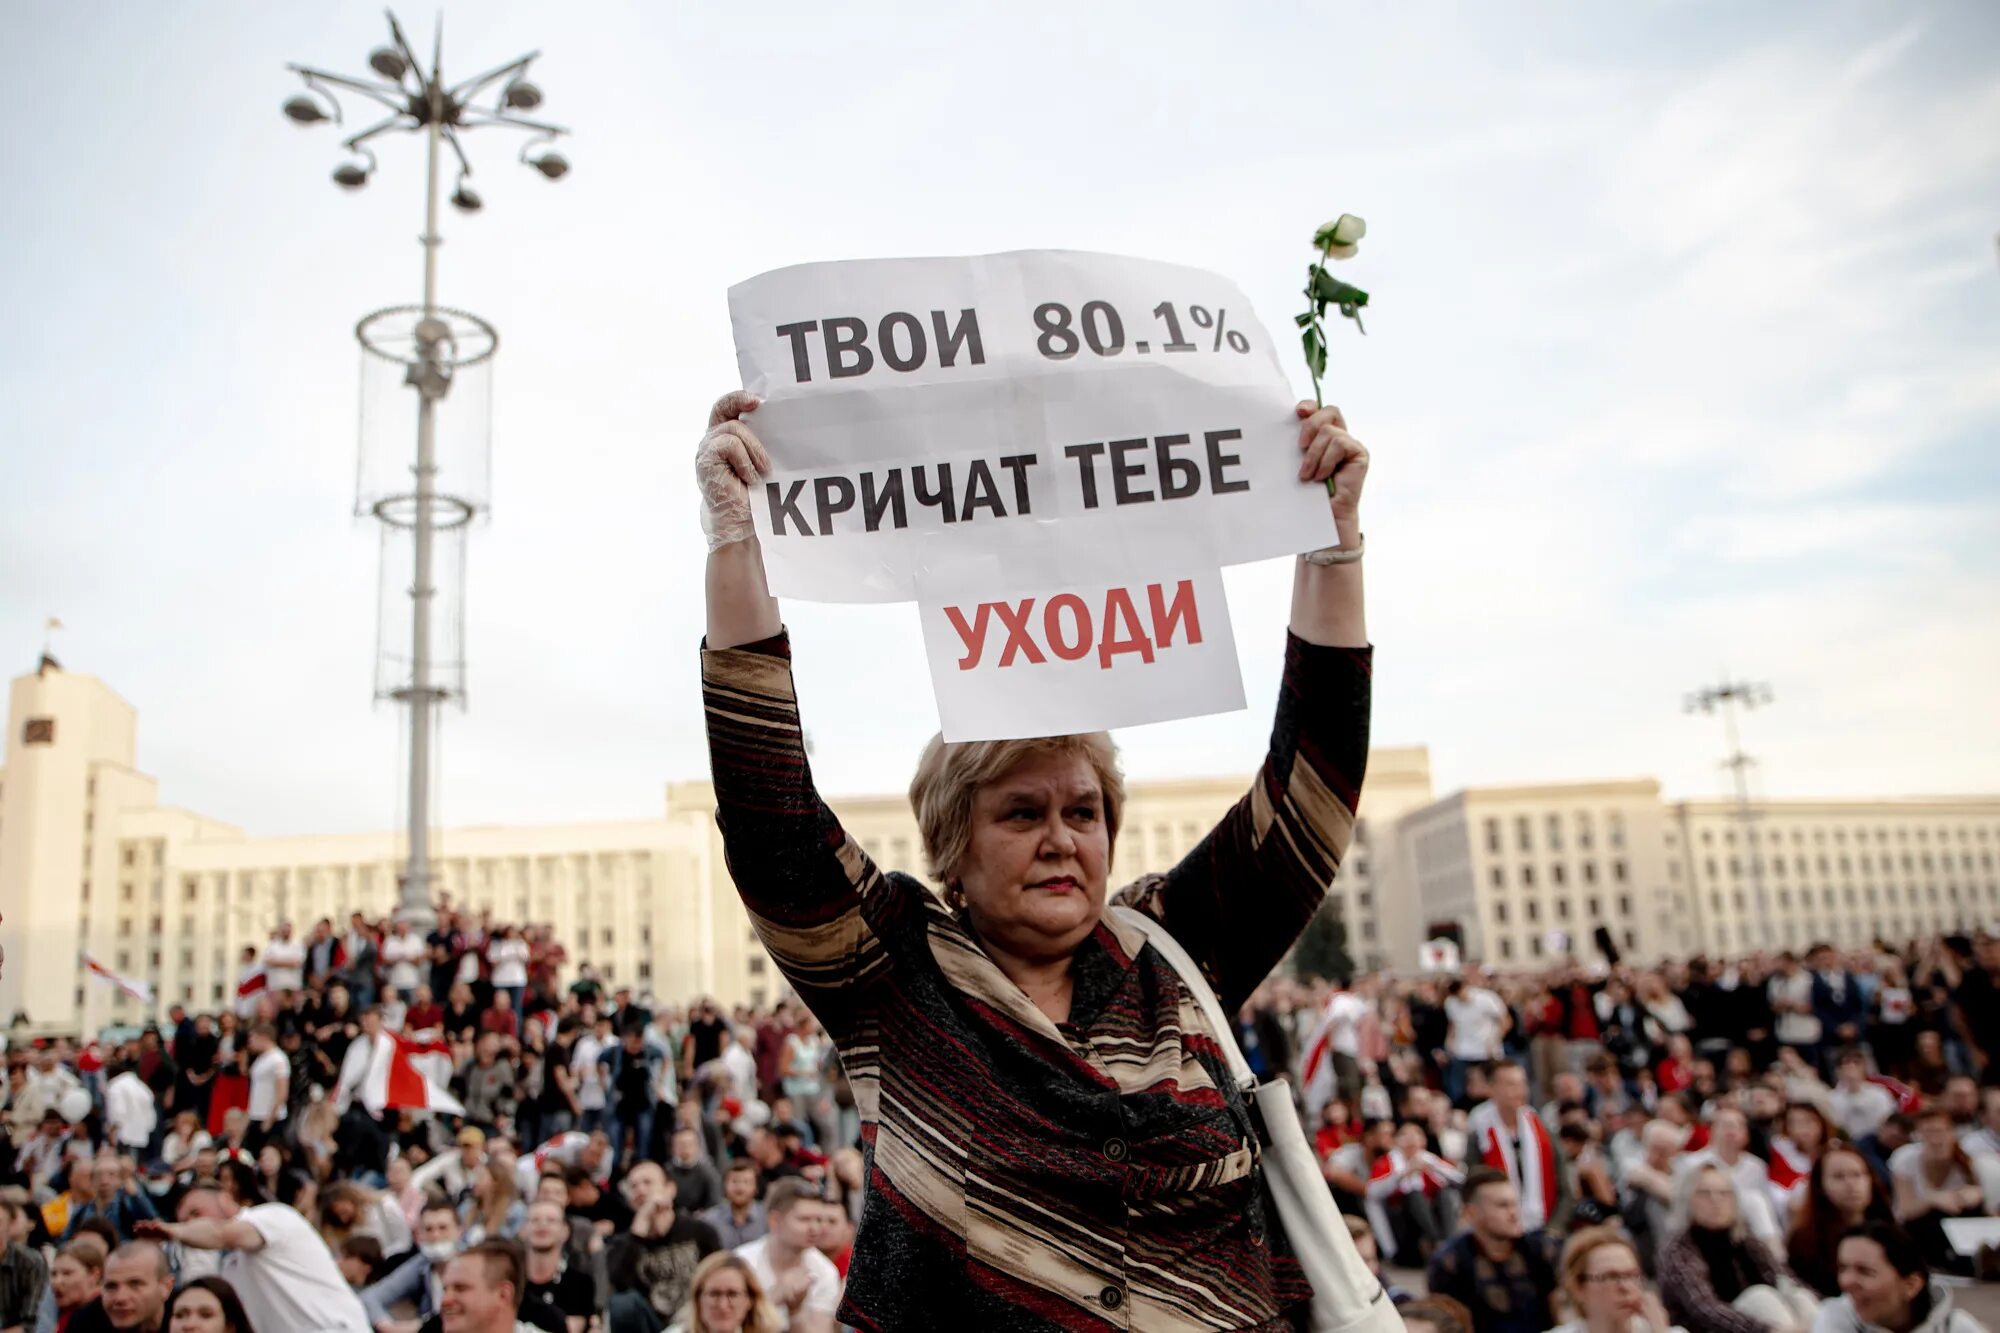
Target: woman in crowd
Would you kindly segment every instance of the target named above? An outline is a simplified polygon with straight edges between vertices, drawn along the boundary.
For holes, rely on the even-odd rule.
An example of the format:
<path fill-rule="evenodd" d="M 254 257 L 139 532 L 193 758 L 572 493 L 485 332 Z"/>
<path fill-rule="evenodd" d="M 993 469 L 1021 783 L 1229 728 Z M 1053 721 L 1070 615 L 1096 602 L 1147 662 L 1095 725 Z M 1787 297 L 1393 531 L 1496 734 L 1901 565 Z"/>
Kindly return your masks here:
<path fill-rule="evenodd" d="M 168 1304 L 163 1322 L 164 1333 L 255 1333 L 240 1298 L 228 1282 L 218 1277 L 205 1276 L 191 1280 L 177 1290 Z"/>
<path fill-rule="evenodd" d="M 80 1235 L 63 1246 L 49 1266 L 49 1285 L 56 1307 L 55 1333 L 86 1333 L 89 1323 L 101 1328 L 109 1326 L 100 1308 L 88 1315 L 78 1316 L 99 1297 L 107 1254 L 105 1243 L 96 1235 Z"/>
<path fill-rule="evenodd" d="M 732 874 L 767 951 L 840 1048 L 864 1113 L 873 1169 L 841 1318 L 864 1327 L 937 1326 L 977 1311 L 987 1326 L 1029 1321 L 1054 1303 L 1093 1302 L 1124 1325 L 1164 1331 L 1211 1326 L 1220 1307 L 1238 1329 L 1277 1330 L 1313 1294 L 1261 1192 L 1250 1113 L 1216 1051 L 1233 1034 L 1211 1031 L 1177 973 L 1138 927 L 1106 910 L 1124 788 L 1107 734 L 927 746 L 910 790 L 928 866 L 943 892 L 879 867 L 843 830 L 813 786 L 783 625 L 750 519 L 751 490 L 772 463 L 746 421 L 758 400 L 735 392 L 717 402 L 696 461 L 709 547 L 703 681 L 719 825 Z M 1299 404 L 1300 481 L 1333 481 L 1332 516 L 1341 546 L 1297 559 L 1284 678 L 1270 750 L 1250 793 L 1175 869 L 1128 887 L 1119 899 L 1159 921 L 1213 979 L 1223 1013 L 1236 1014 L 1313 917 L 1348 845 L 1366 757 L 1370 666 L 1363 612 L 1358 505 L 1368 457 L 1335 408 Z"/>
<path fill-rule="evenodd" d="M 525 1217 L 526 1205 L 519 1197 L 515 1172 L 511 1166 L 497 1161 L 488 1161 L 472 1178 L 469 1196 L 461 1206 L 461 1219 L 465 1226 L 464 1243 L 467 1247 L 488 1239 L 513 1238 Z"/>
<path fill-rule="evenodd" d="M 355 1236 L 370 1236 L 378 1242 L 385 1257 L 392 1257 L 409 1249 L 413 1243 L 413 1232 L 397 1202 L 386 1195 L 352 1181 L 341 1181 L 329 1185 L 320 1198 L 320 1230 L 330 1249 L 337 1251 L 345 1240 Z"/>
<path fill-rule="evenodd" d="M 1948 1219 L 1986 1216 L 1985 1196 L 1976 1167 L 1958 1141 L 1951 1116 L 1943 1107 L 1933 1105 L 1918 1115 L 1915 1142 L 1892 1155 L 1889 1166 L 1894 1185 L 1896 1218 L 1923 1252 L 1932 1267 L 1969 1276 L 1972 1270 L 1970 1259 L 1957 1253 L 1944 1233 L 1943 1223 Z"/>
<path fill-rule="evenodd" d="M 750 1264 L 733 1252 L 725 1250 L 709 1255 L 698 1264 L 691 1279 L 687 1306 L 670 1333 L 776 1333 L 785 1327 L 771 1307 Z"/>
<path fill-rule="evenodd" d="M 1773 1188 L 1785 1202 L 1796 1200 L 1813 1168 L 1838 1136 L 1838 1130 L 1820 1107 L 1810 1102 L 1794 1100 L 1786 1105 L 1783 1115 L 1783 1133 L 1770 1141 L 1769 1175 Z"/>
<path fill-rule="evenodd" d="M 1557 1328 L 1556 1333 L 1670 1333 L 1671 1323 L 1657 1293 L 1649 1285 L 1632 1242 L 1613 1226 L 1593 1226 L 1573 1233 L 1564 1247 L 1560 1269 L 1562 1284 L 1577 1318 Z"/>
<path fill-rule="evenodd" d="M 1789 1272 L 1747 1231 L 1736 1186 L 1727 1171 L 1710 1163 L 1687 1171 L 1678 1183 L 1670 1236 L 1658 1256 L 1659 1284 L 1669 1313 L 1691 1333 L 1758 1333 L 1807 1327 L 1813 1310 Z"/>
<path fill-rule="evenodd" d="M 212 1138 L 201 1126 L 197 1113 L 191 1110 L 183 1110 L 176 1113 L 170 1130 L 161 1142 L 160 1156 L 174 1172 L 190 1169 L 195 1154 L 212 1143 Z"/>
<path fill-rule="evenodd" d="M 1917 1242 L 1888 1223 L 1870 1220 L 1841 1240 L 1838 1252 L 1839 1297 L 1822 1307 L 1812 1333 L 1985 1333 L 1984 1326 L 1969 1314 L 1953 1309 L 1949 1288 L 1932 1280 Z"/>
<path fill-rule="evenodd" d="M 404 1220 L 407 1232 L 413 1235 L 419 1215 L 427 1196 L 413 1181 L 414 1167 L 404 1154 L 397 1154 L 388 1163 L 386 1196 L 395 1206 Z"/>
<path fill-rule="evenodd" d="M 1866 1221 L 1893 1222 L 1893 1212 L 1864 1156 L 1851 1146 L 1843 1143 L 1829 1148 L 1813 1166 L 1787 1241 L 1790 1266 L 1799 1279 L 1827 1299 L 1838 1295 L 1837 1250 L 1841 1236 Z"/>

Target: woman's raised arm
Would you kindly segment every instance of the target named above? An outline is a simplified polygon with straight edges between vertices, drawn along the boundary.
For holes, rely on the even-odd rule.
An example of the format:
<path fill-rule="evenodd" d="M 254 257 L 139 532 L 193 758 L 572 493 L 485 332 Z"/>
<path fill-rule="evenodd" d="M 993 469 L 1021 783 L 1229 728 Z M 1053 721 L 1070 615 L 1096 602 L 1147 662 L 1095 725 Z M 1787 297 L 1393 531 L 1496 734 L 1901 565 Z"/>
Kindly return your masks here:
<path fill-rule="evenodd" d="M 888 959 L 881 932 L 891 914 L 913 909 L 910 892 L 882 874 L 822 801 L 813 784 L 778 605 L 769 592 L 749 509 L 751 489 L 771 466 L 767 452 L 741 417 L 755 410 L 755 397 L 734 392 L 717 401 L 698 453 L 697 478 L 703 500 L 702 525 L 710 547 L 706 572 L 707 634 L 702 663 L 704 702 L 719 826 L 731 875 L 763 942 L 784 975 L 837 1041 L 847 1036 L 862 984 L 885 975 Z"/>
<path fill-rule="evenodd" d="M 1358 503 L 1368 464 L 1367 450 L 1348 433 L 1338 408 L 1300 403 L 1301 481 L 1332 481 L 1332 504 L 1339 546 L 1297 558 L 1291 625 L 1269 752 L 1251 790 L 1171 872 L 1136 887 L 1127 900 L 1157 916 L 1204 968 L 1227 1010 L 1238 1007 L 1290 948 L 1322 902 L 1350 842 L 1368 751 L 1372 664 L 1364 617 Z"/>

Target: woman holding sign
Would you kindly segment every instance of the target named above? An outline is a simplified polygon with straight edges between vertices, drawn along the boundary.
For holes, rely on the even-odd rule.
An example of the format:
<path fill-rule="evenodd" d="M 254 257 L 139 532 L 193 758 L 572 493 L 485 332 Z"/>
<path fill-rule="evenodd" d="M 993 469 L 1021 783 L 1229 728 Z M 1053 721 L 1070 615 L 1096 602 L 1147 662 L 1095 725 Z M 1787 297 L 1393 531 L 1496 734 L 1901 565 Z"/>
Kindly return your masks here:
<path fill-rule="evenodd" d="M 1156 919 L 1196 959 L 1231 1014 L 1282 958 L 1318 907 L 1350 838 L 1368 745 L 1371 658 L 1364 624 L 1358 505 L 1369 457 L 1335 408 L 1298 405 L 1301 483 L 1327 481 L 1340 545 L 1298 558 L 1282 688 L 1268 756 L 1250 791 L 1175 869 L 1109 892 L 1124 792 L 1108 735 L 928 745 L 910 789 L 930 870 L 944 892 L 877 866 L 843 831 L 811 783 L 787 641 L 750 521 L 749 491 L 772 464 L 749 423 L 758 400 L 733 392 L 717 402 L 696 460 L 709 544 L 704 689 L 718 817 L 732 874 L 768 951 L 838 1046 L 860 1110 L 870 1169 L 841 1322 L 877 1329 L 932 1328 L 950 1318 L 969 1328 L 1285 1329 L 1311 1293 L 1260 1185 L 1253 1123 L 1219 1053 L 1234 1036 L 1212 1031 L 1170 962 L 1106 902 L 1128 904 Z"/>

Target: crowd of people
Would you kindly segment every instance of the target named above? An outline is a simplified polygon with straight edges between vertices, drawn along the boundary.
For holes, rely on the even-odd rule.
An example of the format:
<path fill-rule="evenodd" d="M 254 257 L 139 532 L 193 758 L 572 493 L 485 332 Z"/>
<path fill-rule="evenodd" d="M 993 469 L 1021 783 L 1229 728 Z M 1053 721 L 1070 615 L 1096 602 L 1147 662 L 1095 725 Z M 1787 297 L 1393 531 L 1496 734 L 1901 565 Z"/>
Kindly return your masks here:
<path fill-rule="evenodd" d="M 213 1015 L 171 1007 L 162 1022 L 120 1042 L 52 1040 L 9 1043 L 0 1172 L 0 1331 L 192 1330 L 559 1331 L 734 1333 L 832 1329 L 863 1192 L 859 1118 L 829 1044 L 809 1014 L 789 1000 L 760 1013 L 701 1000 L 681 1008 L 599 982 L 587 961 L 569 972 L 564 948 L 546 927 L 518 928 L 445 908 L 432 932 L 352 917 L 344 931 L 323 920 L 301 939 L 282 923 L 264 948 L 248 950 L 236 1005 Z"/>
<path fill-rule="evenodd" d="M 1271 980 L 1241 1012 L 1242 1044 L 1273 1069 L 1299 1067 L 1325 1175 L 1367 1252 L 1426 1275 L 1427 1296 L 1405 1308 L 1410 1324 L 1498 1331 L 1547 1329 L 1570 1317 L 1586 1327 L 1709 1330 L 1979 1328 L 1951 1299 L 1956 1286 L 2000 1271 L 2000 1022 L 2000 939 L 1983 936 L 1843 952 L 1828 947 L 1714 964 L 1700 958 L 1649 968 L 1568 965 L 1502 978 L 1474 965 L 1447 977 L 1358 979 L 1349 988 Z"/>
<path fill-rule="evenodd" d="M 9 1047 L 0 1194 L 0 1330 L 345 1330 L 833 1330 L 865 1187 L 858 1113 L 829 1042 L 796 1001 L 758 1013 L 702 1001 L 680 1008 L 598 981 L 587 963 L 559 985 L 567 959 L 547 929 L 518 930 L 447 910 L 427 937 L 355 919 L 343 933 L 323 921 L 302 941 L 283 926 L 247 968 L 238 1005 L 217 1015 L 182 1011 L 116 1046 L 55 1040 Z M 2000 1028 L 1982 1023 L 2000 989 L 2000 939 L 1927 944 L 1924 949 L 1644 968 L 1563 966 L 1534 976 L 1363 977 L 1346 986 L 1273 978 L 1240 1011 L 1238 1039 L 1260 1071 L 1297 1080 L 1329 1186 L 1363 1255 L 1387 1274 L 1424 1272 L 1421 1295 L 1392 1289 L 1410 1326 L 1480 1330 L 1969 1329 L 1949 1285 L 1993 1268 L 2000 1193 Z M 383 1054 L 433 1061 L 400 1100 L 365 1069 Z"/>

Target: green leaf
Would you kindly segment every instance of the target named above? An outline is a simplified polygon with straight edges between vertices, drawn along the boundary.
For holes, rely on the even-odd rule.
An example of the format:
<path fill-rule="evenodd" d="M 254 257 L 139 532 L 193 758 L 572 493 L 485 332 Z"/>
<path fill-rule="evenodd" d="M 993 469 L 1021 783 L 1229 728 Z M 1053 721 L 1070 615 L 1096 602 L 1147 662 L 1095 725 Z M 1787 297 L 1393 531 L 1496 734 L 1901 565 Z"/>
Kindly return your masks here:
<path fill-rule="evenodd" d="M 1302 336 L 1302 344 L 1309 369 L 1316 383 L 1323 377 L 1326 365 L 1327 350 L 1317 327 L 1308 327 Z"/>
<path fill-rule="evenodd" d="M 1310 311 L 1295 316 L 1295 322 L 1302 328 L 1310 325 L 1315 317 L 1314 312 Z"/>
<path fill-rule="evenodd" d="M 1317 269 L 1314 274 L 1311 294 L 1314 300 L 1326 304 L 1334 304 L 1364 306 L 1368 303 L 1368 295 L 1365 291 L 1334 278 L 1323 269 Z"/>

